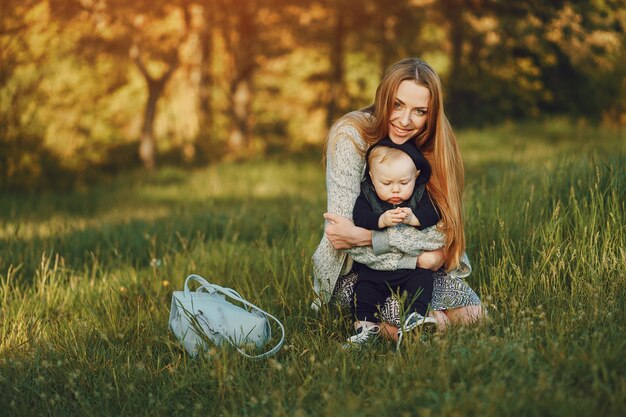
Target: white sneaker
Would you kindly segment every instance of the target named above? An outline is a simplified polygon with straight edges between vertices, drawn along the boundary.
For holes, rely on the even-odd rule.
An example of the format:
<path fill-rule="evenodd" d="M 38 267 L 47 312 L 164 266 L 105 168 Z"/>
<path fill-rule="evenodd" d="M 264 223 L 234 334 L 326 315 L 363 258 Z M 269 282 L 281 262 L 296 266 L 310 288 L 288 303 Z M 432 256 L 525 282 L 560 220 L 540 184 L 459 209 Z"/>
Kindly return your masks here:
<path fill-rule="evenodd" d="M 398 335 L 397 348 L 399 348 L 404 334 L 405 334 L 418 327 L 422 329 L 422 331 L 427 330 L 427 331 L 436 330 L 437 322 L 435 318 L 428 316 L 425 317 L 420 314 L 416 312 L 412 312 L 406 319 L 402 327 L 397 334 Z"/>
<path fill-rule="evenodd" d="M 359 346 L 364 344 L 375 339 L 379 335 L 380 331 L 380 325 L 372 325 L 368 326 L 363 324 L 362 326 L 358 327 L 356 331 L 357 333 L 347 339 L 348 343 L 344 345 L 344 348 L 349 348 Z"/>

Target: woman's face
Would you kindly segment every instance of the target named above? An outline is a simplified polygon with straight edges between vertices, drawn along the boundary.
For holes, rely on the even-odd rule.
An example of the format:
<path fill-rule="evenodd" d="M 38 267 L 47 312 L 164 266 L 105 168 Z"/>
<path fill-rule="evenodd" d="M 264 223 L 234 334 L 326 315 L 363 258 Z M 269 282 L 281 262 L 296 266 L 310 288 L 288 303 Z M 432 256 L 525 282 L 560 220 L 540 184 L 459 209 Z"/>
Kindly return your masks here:
<path fill-rule="evenodd" d="M 422 130 L 426 122 L 427 118 L 428 105 L 430 100 L 430 93 L 427 88 L 411 80 L 404 80 L 400 84 L 397 90 L 390 116 L 388 129 L 390 139 L 397 144 L 403 144 L 413 137 Z"/>

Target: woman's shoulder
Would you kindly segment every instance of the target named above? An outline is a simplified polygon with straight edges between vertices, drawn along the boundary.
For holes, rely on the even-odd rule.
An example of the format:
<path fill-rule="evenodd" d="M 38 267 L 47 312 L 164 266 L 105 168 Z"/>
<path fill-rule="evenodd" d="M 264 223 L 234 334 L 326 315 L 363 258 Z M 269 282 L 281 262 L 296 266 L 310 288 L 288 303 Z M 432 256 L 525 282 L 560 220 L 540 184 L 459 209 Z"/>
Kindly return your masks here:
<path fill-rule="evenodd" d="M 328 141 L 329 145 L 341 142 L 346 139 L 350 140 L 361 152 L 368 147 L 361 133 L 366 124 L 371 122 L 371 114 L 360 111 L 353 111 L 339 118 L 330 128 L 328 136 Z"/>
<path fill-rule="evenodd" d="M 331 128 L 342 129 L 354 129 L 359 131 L 369 125 L 373 122 L 373 115 L 367 112 L 360 110 L 355 110 L 344 115 L 334 122 Z"/>

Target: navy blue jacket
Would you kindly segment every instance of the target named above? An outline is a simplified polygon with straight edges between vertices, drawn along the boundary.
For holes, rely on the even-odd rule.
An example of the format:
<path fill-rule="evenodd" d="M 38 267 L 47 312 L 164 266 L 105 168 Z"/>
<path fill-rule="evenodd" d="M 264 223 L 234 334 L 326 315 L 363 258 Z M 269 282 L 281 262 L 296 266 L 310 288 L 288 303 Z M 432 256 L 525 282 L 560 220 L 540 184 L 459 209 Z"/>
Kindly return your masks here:
<path fill-rule="evenodd" d="M 420 223 L 419 230 L 435 225 L 439 222 L 440 216 L 433 202 L 425 188 L 426 184 L 430 178 L 432 170 L 429 163 L 411 139 L 400 146 L 394 143 L 387 137 L 382 139 L 369 148 L 366 155 L 367 162 L 371 150 L 379 146 L 385 146 L 402 150 L 410 156 L 420 173 L 417 179 L 414 191 L 410 198 L 397 206 L 402 207 L 409 207 Z M 378 226 L 378 221 L 381 215 L 386 211 L 397 207 L 378 198 L 369 173 L 369 164 L 367 164 L 365 175 L 361 183 L 361 192 L 356 201 L 353 213 L 353 218 L 355 225 L 370 230 L 382 230 Z"/>

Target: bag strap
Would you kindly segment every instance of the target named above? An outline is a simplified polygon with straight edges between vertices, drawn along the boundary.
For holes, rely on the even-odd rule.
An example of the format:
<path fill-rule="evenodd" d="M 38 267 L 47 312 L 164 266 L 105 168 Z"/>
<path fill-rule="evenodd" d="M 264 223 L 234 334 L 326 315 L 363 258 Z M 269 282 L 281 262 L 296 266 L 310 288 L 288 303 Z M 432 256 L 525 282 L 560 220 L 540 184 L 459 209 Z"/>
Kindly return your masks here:
<path fill-rule="evenodd" d="M 185 297 L 187 297 L 190 295 L 189 282 L 190 281 L 196 281 L 200 283 L 201 287 L 211 287 L 212 285 L 202 277 L 193 273 L 186 278 L 183 289 Z"/>
<path fill-rule="evenodd" d="M 277 352 L 281 348 L 284 343 L 285 337 L 285 330 L 283 325 L 277 318 L 244 299 L 239 293 L 229 288 L 222 287 L 216 284 L 212 284 L 202 277 L 193 273 L 187 277 L 184 286 L 184 290 L 185 296 L 189 296 L 190 291 L 188 285 L 189 280 L 194 280 L 200 283 L 202 285 L 196 290 L 199 291 L 205 289 L 211 292 L 219 292 L 259 312 L 268 318 L 273 320 L 281 328 L 281 339 L 273 348 L 268 351 L 258 355 L 250 355 L 246 353 L 229 339 L 229 338 L 222 334 L 226 340 L 237 349 L 238 352 L 244 356 L 253 359 L 258 359 L 271 356 Z"/>
<path fill-rule="evenodd" d="M 190 290 L 188 284 L 190 280 L 196 281 L 201 284 L 196 290 L 196 292 L 200 292 L 205 289 L 209 294 L 217 291 L 225 293 L 232 298 L 239 299 L 243 299 L 243 297 L 236 291 L 230 288 L 222 287 L 216 284 L 212 284 L 202 277 L 194 274 L 188 276 L 185 282 L 184 287 L 184 293 L 187 298 L 189 296 Z"/>

